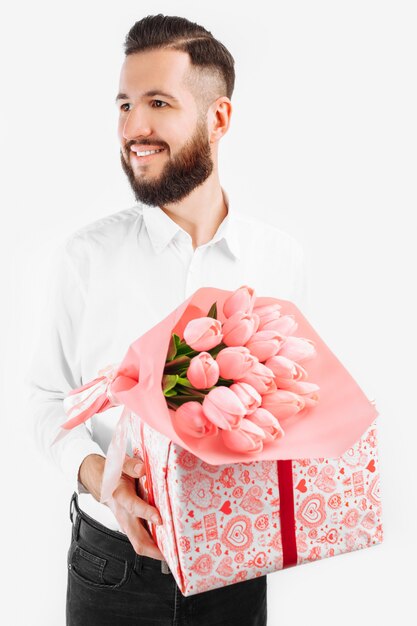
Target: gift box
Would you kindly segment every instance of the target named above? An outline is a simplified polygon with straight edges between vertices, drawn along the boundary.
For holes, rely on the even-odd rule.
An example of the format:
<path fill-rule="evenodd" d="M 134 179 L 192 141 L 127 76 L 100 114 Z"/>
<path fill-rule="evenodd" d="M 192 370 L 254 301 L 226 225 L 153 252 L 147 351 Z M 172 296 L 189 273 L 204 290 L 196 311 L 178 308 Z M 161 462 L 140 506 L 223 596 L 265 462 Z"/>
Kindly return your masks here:
<path fill-rule="evenodd" d="M 158 507 L 163 521 L 162 526 L 149 523 L 149 530 L 164 556 L 183 595 L 188 596 L 269 574 L 290 567 L 376 545 L 383 541 L 376 420 L 367 428 L 361 437 L 338 458 L 304 458 L 278 461 L 264 460 L 217 465 L 209 464 L 155 430 L 136 416 L 131 417 L 133 453 L 145 461 L 146 475 L 140 479 L 140 497 Z"/>
<path fill-rule="evenodd" d="M 270 297 L 257 297 L 251 287 L 243 286 L 234 292 L 203 286 L 166 317 L 131 344 L 121 362 L 101 369 L 98 377 L 71 391 L 63 402 L 68 418 L 52 445 L 72 429 L 111 406 L 124 406 L 107 452 L 100 502 L 107 502 L 118 483 L 123 466 L 129 429 L 135 456 L 144 460 L 147 475 L 139 482 L 139 495 L 160 510 L 163 523 L 160 527 L 144 521 L 167 562 L 184 596 L 191 595 L 271 573 L 294 565 L 382 543 L 381 508 L 375 422 L 379 412 L 294 303 Z M 202 352 L 212 367 L 231 346 L 252 359 L 249 382 L 245 375 L 222 374 L 212 383 L 195 386 L 186 378 L 194 360 Z M 213 433 L 195 432 L 201 423 L 202 415 L 217 426 Z M 196 405 L 199 411 L 191 417 L 181 410 L 190 403 Z M 271 436 L 271 417 L 283 432 Z M 242 449 L 241 425 L 251 447 Z M 235 335 L 253 325 L 247 336 Z"/>

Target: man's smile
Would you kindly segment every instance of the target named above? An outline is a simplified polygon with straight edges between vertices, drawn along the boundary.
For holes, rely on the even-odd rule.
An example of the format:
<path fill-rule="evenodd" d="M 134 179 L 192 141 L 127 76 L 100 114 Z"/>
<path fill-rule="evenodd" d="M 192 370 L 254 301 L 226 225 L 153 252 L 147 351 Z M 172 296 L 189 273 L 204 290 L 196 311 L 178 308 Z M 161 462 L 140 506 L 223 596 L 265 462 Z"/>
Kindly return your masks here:
<path fill-rule="evenodd" d="M 143 164 L 148 162 L 152 160 L 160 154 L 161 154 L 166 150 L 163 148 L 150 148 L 142 146 L 132 146 L 130 150 L 131 152 L 131 158 L 133 163 L 138 163 Z"/>

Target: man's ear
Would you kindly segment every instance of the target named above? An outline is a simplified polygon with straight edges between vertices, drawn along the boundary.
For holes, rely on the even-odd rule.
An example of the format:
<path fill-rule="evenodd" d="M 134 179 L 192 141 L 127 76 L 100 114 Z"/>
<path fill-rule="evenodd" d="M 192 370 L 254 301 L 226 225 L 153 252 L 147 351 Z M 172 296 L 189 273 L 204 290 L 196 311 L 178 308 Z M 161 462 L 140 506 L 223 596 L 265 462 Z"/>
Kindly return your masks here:
<path fill-rule="evenodd" d="M 230 126 L 232 111 L 232 105 L 230 99 L 224 96 L 217 99 L 209 108 L 208 114 L 209 136 L 211 142 L 218 142 L 227 132 Z"/>

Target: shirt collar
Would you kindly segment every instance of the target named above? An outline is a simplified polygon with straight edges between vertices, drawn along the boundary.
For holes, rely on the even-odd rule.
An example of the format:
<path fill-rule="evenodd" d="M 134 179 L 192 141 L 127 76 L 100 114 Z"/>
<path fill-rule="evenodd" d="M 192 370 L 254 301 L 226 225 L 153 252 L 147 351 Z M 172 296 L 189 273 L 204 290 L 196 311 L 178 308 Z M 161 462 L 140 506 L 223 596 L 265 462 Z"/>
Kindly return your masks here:
<path fill-rule="evenodd" d="M 147 231 L 154 249 L 156 253 L 159 253 L 169 244 L 179 231 L 187 232 L 166 214 L 159 206 L 152 206 L 143 204 L 143 216 Z M 240 258 L 240 247 L 238 238 L 235 209 L 232 202 L 230 203 L 229 196 L 221 186 L 224 199 L 228 209 L 228 213 L 219 226 L 215 234 L 210 242 L 210 245 L 222 240 L 224 240 L 231 254 L 238 259 Z"/>

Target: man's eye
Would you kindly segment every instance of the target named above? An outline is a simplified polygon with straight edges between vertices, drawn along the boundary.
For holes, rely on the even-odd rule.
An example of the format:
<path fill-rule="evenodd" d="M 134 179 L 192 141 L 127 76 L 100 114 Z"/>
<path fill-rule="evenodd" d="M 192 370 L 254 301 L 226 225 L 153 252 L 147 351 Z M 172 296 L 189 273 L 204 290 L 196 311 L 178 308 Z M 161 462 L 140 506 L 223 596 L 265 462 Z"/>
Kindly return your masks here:
<path fill-rule="evenodd" d="M 167 103 L 161 100 L 160 100 L 155 99 L 151 101 L 153 102 L 161 103 L 167 105 Z M 152 107 L 155 108 L 164 108 L 166 107 L 161 107 L 157 106 L 159 107 Z"/>
<path fill-rule="evenodd" d="M 166 108 L 164 107 L 169 105 L 168 104 L 161 100 L 155 99 L 150 102 L 155 103 L 159 103 L 163 105 L 165 106 L 152 106 L 152 108 Z M 129 103 L 125 103 L 121 105 L 120 104 L 120 108 L 123 112 L 127 112 L 127 109 L 122 108 L 124 107 L 128 107 L 129 105 Z"/>

